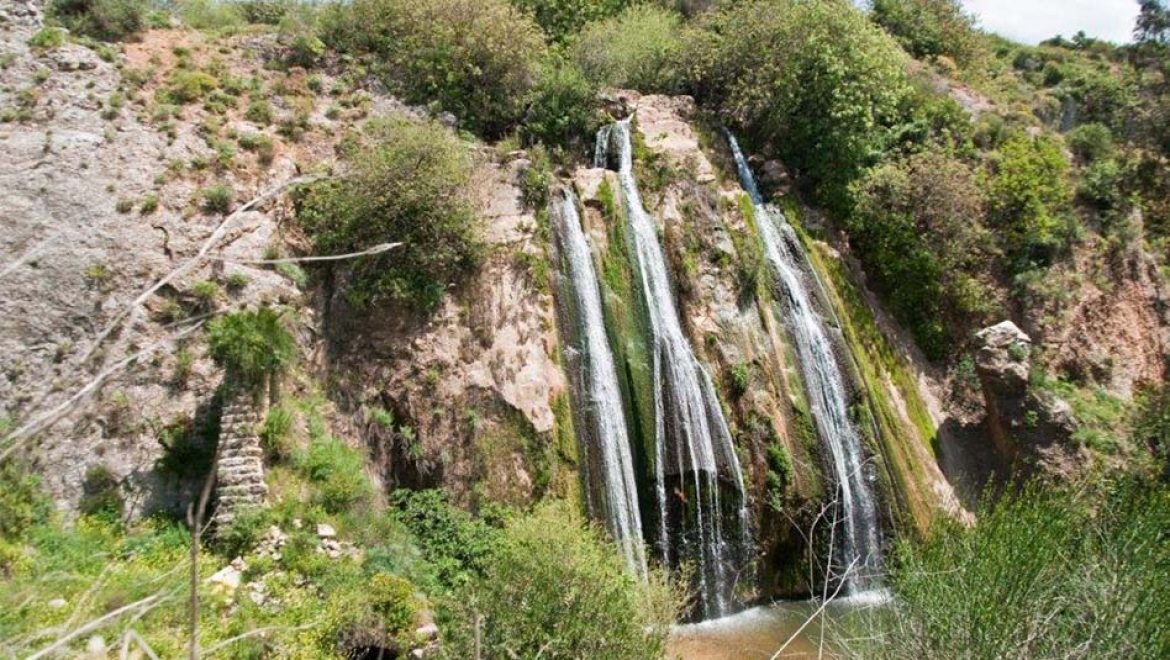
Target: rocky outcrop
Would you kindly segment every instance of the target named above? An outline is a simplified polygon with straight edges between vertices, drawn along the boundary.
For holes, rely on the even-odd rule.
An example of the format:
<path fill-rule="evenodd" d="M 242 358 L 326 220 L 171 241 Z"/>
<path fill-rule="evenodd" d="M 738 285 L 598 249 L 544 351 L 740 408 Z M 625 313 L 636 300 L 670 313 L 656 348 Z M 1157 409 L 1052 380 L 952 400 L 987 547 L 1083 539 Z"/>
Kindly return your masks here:
<path fill-rule="evenodd" d="M 1009 320 L 984 329 L 976 334 L 977 348 L 975 363 L 987 409 L 986 428 L 999 456 L 1007 462 L 1027 467 L 1064 461 L 1071 450 L 1069 441 L 1077 426 L 1068 403 L 1046 392 L 1036 390 L 1030 386 L 1032 339 Z"/>

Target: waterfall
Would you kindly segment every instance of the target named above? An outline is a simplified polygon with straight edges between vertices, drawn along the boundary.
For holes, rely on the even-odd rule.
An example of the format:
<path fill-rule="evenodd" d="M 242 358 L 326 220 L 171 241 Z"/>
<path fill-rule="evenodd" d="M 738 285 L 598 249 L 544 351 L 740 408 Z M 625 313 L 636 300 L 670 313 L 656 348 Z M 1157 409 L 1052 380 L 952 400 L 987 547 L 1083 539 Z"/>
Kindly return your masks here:
<path fill-rule="evenodd" d="M 602 167 L 616 149 L 618 175 L 627 213 L 636 270 L 648 311 L 652 362 L 655 415 L 655 450 L 654 463 L 657 512 L 657 545 L 663 563 L 672 566 L 691 561 L 696 569 L 700 600 L 698 614 L 707 619 L 727 614 L 740 558 L 746 552 L 749 531 L 746 497 L 740 465 L 710 377 L 698 361 L 682 329 L 665 260 L 654 222 L 644 208 L 633 173 L 630 123 L 628 119 L 604 127 L 599 133 L 595 164 Z M 731 501 L 721 497 L 725 488 L 731 490 Z M 728 523 L 735 528 L 733 534 L 725 534 L 724 527 Z"/>
<path fill-rule="evenodd" d="M 575 195 L 566 188 L 561 199 L 554 201 L 554 228 L 575 312 L 576 328 L 575 349 L 580 357 L 580 391 L 573 394 L 577 397 L 577 408 L 584 416 L 584 431 L 587 435 L 587 479 L 601 479 L 590 486 L 597 496 L 589 498 L 591 509 L 599 512 L 608 530 L 620 547 L 631 572 L 644 579 L 647 569 L 642 540 L 642 526 L 633 464 L 615 363 L 606 336 L 600 291 L 589 246 L 582 228 Z"/>
<path fill-rule="evenodd" d="M 824 323 L 812 305 L 801 267 L 806 258 L 796 234 L 777 208 L 764 204 L 753 175 L 734 137 L 728 136 L 742 184 L 751 199 L 766 258 L 773 271 L 779 299 L 795 344 L 812 413 L 820 436 L 829 449 L 838 485 L 843 536 L 840 540 L 841 569 L 852 567 L 843 577 L 845 581 L 843 592 L 848 596 L 865 590 L 879 570 L 880 556 L 879 530 L 874 496 L 866 476 L 860 435 L 849 418 L 845 379 L 828 337 Z"/>

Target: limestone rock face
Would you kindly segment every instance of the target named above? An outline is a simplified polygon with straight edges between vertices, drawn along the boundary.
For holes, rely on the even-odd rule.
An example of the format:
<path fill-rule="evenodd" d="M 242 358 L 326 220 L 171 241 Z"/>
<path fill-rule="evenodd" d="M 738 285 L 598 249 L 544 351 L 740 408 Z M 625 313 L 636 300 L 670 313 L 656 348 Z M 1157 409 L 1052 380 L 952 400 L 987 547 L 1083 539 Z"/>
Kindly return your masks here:
<path fill-rule="evenodd" d="M 1009 462 L 1035 466 L 1056 459 L 1055 453 L 1067 453 L 1069 438 L 1078 426 L 1068 403 L 1048 393 L 1033 391 L 1029 384 L 1031 369 L 1030 353 L 1032 344 L 1031 338 L 1010 321 L 1004 321 L 976 333 L 978 345 L 975 362 L 987 409 L 986 427 L 1000 457 Z"/>

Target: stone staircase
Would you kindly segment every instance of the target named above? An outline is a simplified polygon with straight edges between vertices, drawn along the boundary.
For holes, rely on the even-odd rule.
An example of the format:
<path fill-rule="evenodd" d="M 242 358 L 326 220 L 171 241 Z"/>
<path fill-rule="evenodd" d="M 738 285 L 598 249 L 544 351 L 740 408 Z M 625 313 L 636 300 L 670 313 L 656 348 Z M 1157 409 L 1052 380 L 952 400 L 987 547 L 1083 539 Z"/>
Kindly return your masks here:
<path fill-rule="evenodd" d="M 220 454 L 217 466 L 216 492 L 218 504 L 214 517 L 216 529 L 221 530 L 226 529 L 241 510 L 263 506 L 268 489 L 265 482 L 260 440 L 256 432 L 259 421 L 258 408 L 246 393 L 235 397 L 225 405 L 221 419 L 220 444 Z"/>

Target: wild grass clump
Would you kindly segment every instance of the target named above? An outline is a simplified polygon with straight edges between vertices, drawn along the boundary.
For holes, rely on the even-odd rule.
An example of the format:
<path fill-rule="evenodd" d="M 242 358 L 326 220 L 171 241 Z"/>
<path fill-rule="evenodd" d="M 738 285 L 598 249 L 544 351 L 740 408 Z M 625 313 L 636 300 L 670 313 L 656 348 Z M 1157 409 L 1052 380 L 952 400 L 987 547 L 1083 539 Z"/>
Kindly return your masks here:
<path fill-rule="evenodd" d="M 270 376 L 288 366 L 296 358 L 297 348 L 294 338 L 284 327 L 279 314 L 271 308 L 264 307 L 254 311 L 237 312 L 215 318 L 208 325 L 209 355 L 226 371 L 228 379 L 235 385 L 251 389 L 261 387 Z"/>
<path fill-rule="evenodd" d="M 940 524 L 925 542 L 901 541 L 889 576 L 896 595 L 890 608 L 862 619 L 863 632 L 847 628 L 846 636 L 865 641 L 843 641 L 847 654 L 868 657 L 1165 657 L 1170 651 L 1170 631 L 1163 623 L 1170 614 L 1170 598 L 1163 588 L 1170 576 L 1170 494 L 1164 486 L 1128 481 L 1104 486 L 1099 493 L 1059 491 L 1033 485 L 986 507 L 971 530 L 955 524 Z"/>

